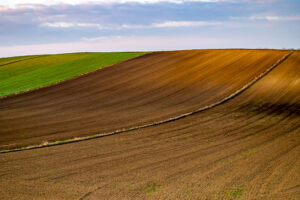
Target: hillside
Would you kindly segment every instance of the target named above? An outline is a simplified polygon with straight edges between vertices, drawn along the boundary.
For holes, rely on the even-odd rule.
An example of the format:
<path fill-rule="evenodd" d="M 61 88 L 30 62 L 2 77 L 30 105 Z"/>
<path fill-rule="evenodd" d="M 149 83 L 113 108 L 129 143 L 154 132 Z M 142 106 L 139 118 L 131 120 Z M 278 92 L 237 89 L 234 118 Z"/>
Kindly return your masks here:
<path fill-rule="evenodd" d="M 0 59 L 0 98 L 5 96 L 23 92 L 35 89 L 60 82 L 97 69 L 114 64 L 121 61 L 145 54 L 144 52 L 117 52 L 115 53 L 84 53 L 62 54 L 52 55 L 30 56 L 3 58 Z"/>
<path fill-rule="evenodd" d="M 1 149 L 37 144 L 42 141 L 76 137 L 124 127 L 138 126 L 160 120 L 164 122 L 142 128 L 129 130 L 122 133 L 78 142 L 28 150 L 0 154 L 0 182 L 2 186 L 0 197 L 4 199 L 139 199 L 270 199 L 283 200 L 300 198 L 299 186 L 300 178 L 300 148 L 300 75 L 299 71 L 300 55 L 299 51 L 247 50 L 201 50 L 197 51 L 156 52 L 91 73 L 65 83 L 0 100 Z M 168 121 L 172 116 L 179 116 L 185 113 L 189 113 L 183 117 Z M 191 112 L 206 107 L 199 112 Z"/>

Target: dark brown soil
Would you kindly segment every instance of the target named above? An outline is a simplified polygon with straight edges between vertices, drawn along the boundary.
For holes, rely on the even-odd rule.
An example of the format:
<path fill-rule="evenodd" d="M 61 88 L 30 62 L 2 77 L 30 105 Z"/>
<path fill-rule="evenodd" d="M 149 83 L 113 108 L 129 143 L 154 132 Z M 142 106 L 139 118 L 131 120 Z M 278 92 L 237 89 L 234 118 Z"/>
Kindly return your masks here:
<path fill-rule="evenodd" d="M 253 199 L 296 200 L 300 199 L 300 72 L 300 52 L 295 52 L 289 58 L 263 78 L 240 95 L 229 101 L 212 109 L 172 122 L 152 127 L 92 140 L 52 147 L 4 154 L 0 154 L 0 199 L 177 199 Z"/>
<path fill-rule="evenodd" d="M 82 136 L 88 136 L 120 129 L 134 127 L 170 118 L 205 106 L 221 100 L 236 91 L 256 77 L 289 52 L 285 51 L 264 50 L 196 50 L 189 51 L 157 52 L 115 65 L 55 86 L 0 100 L 0 149 L 9 149 Z"/>

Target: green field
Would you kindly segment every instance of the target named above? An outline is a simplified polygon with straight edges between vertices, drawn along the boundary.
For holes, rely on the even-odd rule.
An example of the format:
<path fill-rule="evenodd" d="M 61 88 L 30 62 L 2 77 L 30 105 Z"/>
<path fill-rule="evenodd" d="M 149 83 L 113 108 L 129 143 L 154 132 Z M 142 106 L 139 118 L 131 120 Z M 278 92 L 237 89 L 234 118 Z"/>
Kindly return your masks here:
<path fill-rule="evenodd" d="M 147 53 L 145 52 L 113 52 L 111 53 L 75 53 L 69 54 L 47 55 L 25 60 L 31 56 L 26 57 L 22 57 L 0 58 L 0 97 L 2 97 L 13 94 L 24 92 L 66 80 L 79 75 L 107 66 Z M 25 58 L 23 61 L 7 64 L 8 63 Z"/>
<path fill-rule="evenodd" d="M 10 64 L 10 63 L 23 60 L 36 57 L 37 56 L 17 56 L 19 57 L 14 57 L 0 58 L 0 66 Z"/>

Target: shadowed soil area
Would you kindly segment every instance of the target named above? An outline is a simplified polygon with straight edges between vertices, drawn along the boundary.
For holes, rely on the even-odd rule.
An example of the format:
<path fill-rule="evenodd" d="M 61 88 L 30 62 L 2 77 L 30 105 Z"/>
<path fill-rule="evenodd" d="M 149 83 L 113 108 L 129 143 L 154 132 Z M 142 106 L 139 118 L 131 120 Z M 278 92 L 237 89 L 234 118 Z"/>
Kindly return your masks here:
<path fill-rule="evenodd" d="M 8 98 L 0 99 L 0 149 L 9 149 L 60 140 L 70 139 L 81 136 L 88 136 L 120 129 L 139 126 L 163 120 L 207 106 L 223 99 L 248 83 L 290 52 L 288 51 L 266 50 L 193 50 L 188 51 L 156 52 L 117 64 L 60 84 Z"/>
<path fill-rule="evenodd" d="M 81 142 L 46 148 L 10 153 L 0 155 L 0 198 L 5 199 L 156 199 L 257 199 L 296 200 L 300 198 L 300 75 L 300 52 L 294 52 L 290 57 L 264 77 L 241 94 L 227 102 L 216 107 L 169 123 L 116 135 Z"/>

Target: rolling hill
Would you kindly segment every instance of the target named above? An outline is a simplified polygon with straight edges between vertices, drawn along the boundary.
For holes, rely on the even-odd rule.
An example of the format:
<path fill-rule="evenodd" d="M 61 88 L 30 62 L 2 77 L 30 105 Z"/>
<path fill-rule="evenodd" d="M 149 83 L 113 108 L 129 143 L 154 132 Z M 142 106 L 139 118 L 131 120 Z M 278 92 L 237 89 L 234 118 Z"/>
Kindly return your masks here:
<path fill-rule="evenodd" d="M 183 51 L 155 52 L 114 65 L 53 86 L 6 98 L 0 100 L 0 149 L 14 149 L 48 142 L 89 136 L 101 133 L 120 133 L 104 137 L 42 148 L 0 154 L 0 182 L 2 186 L 0 197 L 6 199 L 112 199 L 281 199 L 300 199 L 299 185 L 300 181 L 300 125 L 300 51 L 260 50 L 193 50 Z"/>

